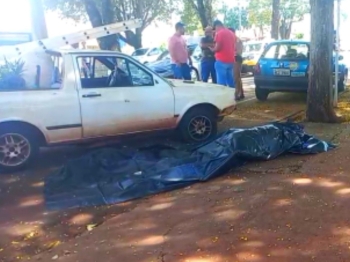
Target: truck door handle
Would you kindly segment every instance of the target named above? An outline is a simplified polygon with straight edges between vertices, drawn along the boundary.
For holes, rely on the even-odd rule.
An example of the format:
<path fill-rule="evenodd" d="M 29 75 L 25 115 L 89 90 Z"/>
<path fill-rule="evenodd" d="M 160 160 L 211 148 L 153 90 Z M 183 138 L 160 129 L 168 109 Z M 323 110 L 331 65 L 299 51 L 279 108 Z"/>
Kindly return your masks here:
<path fill-rule="evenodd" d="M 91 93 L 87 94 L 81 96 L 84 98 L 88 98 L 97 97 L 101 97 L 101 94 L 97 93 Z"/>

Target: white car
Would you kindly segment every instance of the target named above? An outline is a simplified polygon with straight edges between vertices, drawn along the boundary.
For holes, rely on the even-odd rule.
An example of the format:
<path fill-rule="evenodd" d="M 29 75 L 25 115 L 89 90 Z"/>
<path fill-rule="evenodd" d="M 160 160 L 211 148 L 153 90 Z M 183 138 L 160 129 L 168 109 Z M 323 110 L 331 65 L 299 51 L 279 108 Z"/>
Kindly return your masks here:
<path fill-rule="evenodd" d="M 217 132 L 217 122 L 222 120 L 224 116 L 231 114 L 235 108 L 234 95 L 234 89 L 222 86 L 192 81 L 168 80 L 161 77 L 146 66 L 127 55 L 113 51 L 77 50 L 60 50 L 43 53 L 52 63 L 52 76 L 47 76 L 49 65 L 46 66 L 45 81 L 37 81 L 38 87 L 24 86 L 28 81 L 11 81 L 19 86 L 6 85 L 6 81 L 0 79 L 0 101 L 4 106 L 0 106 L 0 168 L 10 170 L 21 168 L 35 159 L 39 152 L 39 148 L 54 145 L 79 143 L 105 137 L 111 137 L 162 130 L 177 130 L 185 141 L 202 142 L 214 137 Z M 41 79 L 40 70 L 33 70 L 39 74 L 27 79 Z M 28 66 L 37 67 L 36 60 L 32 65 L 28 62 Z"/>
<path fill-rule="evenodd" d="M 142 48 L 135 50 L 131 55 L 141 63 L 146 64 L 156 61 L 159 56 L 161 55 L 162 51 L 160 48 Z"/>

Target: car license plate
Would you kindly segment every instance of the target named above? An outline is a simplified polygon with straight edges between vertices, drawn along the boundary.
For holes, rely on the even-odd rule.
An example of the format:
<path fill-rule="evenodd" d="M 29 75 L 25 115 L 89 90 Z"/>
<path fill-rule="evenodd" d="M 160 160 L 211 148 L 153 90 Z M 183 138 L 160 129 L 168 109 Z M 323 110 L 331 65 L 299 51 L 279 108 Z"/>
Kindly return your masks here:
<path fill-rule="evenodd" d="M 291 72 L 291 76 L 294 77 L 302 77 L 306 76 L 306 73 L 304 72 Z"/>
<path fill-rule="evenodd" d="M 288 69 L 274 69 L 273 71 L 274 75 L 279 76 L 290 76 L 290 70 Z"/>

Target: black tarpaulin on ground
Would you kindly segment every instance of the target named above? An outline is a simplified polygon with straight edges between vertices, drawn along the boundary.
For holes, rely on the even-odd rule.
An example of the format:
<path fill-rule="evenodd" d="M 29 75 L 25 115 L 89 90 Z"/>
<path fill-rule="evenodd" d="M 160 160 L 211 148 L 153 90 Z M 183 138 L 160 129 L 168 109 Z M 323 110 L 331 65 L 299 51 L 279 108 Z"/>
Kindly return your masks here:
<path fill-rule="evenodd" d="M 166 146 L 156 146 L 138 149 L 130 149 L 102 148 L 76 159 L 71 160 L 57 172 L 53 173 L 46 178 L 44 191 L 45 199 L 48 209 L 62 209 L 94 205 L 100 205 L 117 203 L 183 187 L 199 181 L 205 181 L 221 175 L 233 168 L 253 160 L 268 160 L 273 159 L 284 153 L 311 154 L 325 152 L 335 147 L 334 146 L 305 133 L 302 126 L 294 123 L 275 123 L 266 125 L 244 129 L 231 129 L 219 136 L 213 141 L 190 150 L 182 150 Z"/>

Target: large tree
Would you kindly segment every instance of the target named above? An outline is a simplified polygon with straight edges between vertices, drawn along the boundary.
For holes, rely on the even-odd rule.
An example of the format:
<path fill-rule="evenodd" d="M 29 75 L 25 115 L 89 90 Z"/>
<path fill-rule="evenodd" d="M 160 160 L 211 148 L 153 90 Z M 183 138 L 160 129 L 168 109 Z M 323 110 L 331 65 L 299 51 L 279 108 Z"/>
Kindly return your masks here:
<path fill-rule="evenodd" d="M 183 6 L 186 8 L 191 8 L 194 12 L 194 13 L 198 18 L 201 25 L 203 29 L 208 26 L 212 25 L 216 14 L 216 11 L 214 7 L 218 4 L 218 0 L 182 0 Z M 186 10 L 184 9 L 184 11 L 188 11 Z"/>
<path fill-rule="evenodd" d="M 306 114 L 308 121 L 315 122 L 325 122 L 330 123 L 338 121 L 332 104 L 333 90 L 332 69 L 333 33 L 334 27 L 333 23 L 334 15 L 334 0 L 310 0 L 311 8 L 311 47 L 310 58 L 309 85 L 307 99 L 307 110 Z"/>
<path fill-rule="evenodd" d="M 306 13 L 308 13 L 310 9 L 309 4 L 309 0 L 281 0 L 280 5 L 280 13 L 279 11 L 280 19 L 280 24 L 279 31 L 281 39 L 289 39 L 291 34 L 292 28 L 292 26 L 294 22 L 301 21 Z"/>
<path fill-rule="evenodd" d="M 122 40 L 136 49 L 142 47 L 142 33 L 146 27 L 158 18 L 166 19 L 173 10 L 172 0 L 44 0 L 45 6 L 50 10 L 58 11 L 64 18 L 71 18 L 78 22 L 83 21 L 90 21 L 92 26 L 96 27 L 116 22 L 132 19 L 141 19 L 142 23 L 141 27 L 134 30 L 135 31 L 129 30 L 122 34 L 113 35 L 101 38 L 99 41 L 101 49 L 113 49 L 119 43 L 118 39 Z"/>
<path fill-rule="evenodd" d="M 230 8 L 228 6 L 224 5 L 219 11 L 219 13 L 223 15 L 223 21 L 226 26 L 235 28 L 236 29 L 240 30 L 243 28 L 248 28 L 249 26 L 248 17 L 248 13 L 246 9 L 247 8 L 242 8 L 238 7 Z"/>
<path fill-rule="evenodd" d="M 249 23 L 251 26 L 255 26 L 259 28 L 260 30 L 260 35 L 264 37 L 264 28 L 265 26 L 269 26 L 271 22 L 272 11 L 271 4 L 271 0 L 251 0 L 249 1 L 248 10 L 248 17 Z"/>
<path fill-rule="evenodd" d="M 272 11 L 271 28 L 271 38 L 276 40 L 279 39 L 279 32 L 280 14 L 280 0 L 273 0 L 272 5 Z"/>
<path fill-rule="evenodd" d="M 180 20 L 186 24 L 186 33 L 191 34 L 195 32 L 196 31 L 203 31 L 203 27 L 200 21 L 198 12 L 189 1 L 185 0 L 179 3 L 179 4 L 183 5 L 183 8 L 180 8 L 177 12 L 177 14 L 180 15 Z"/>

